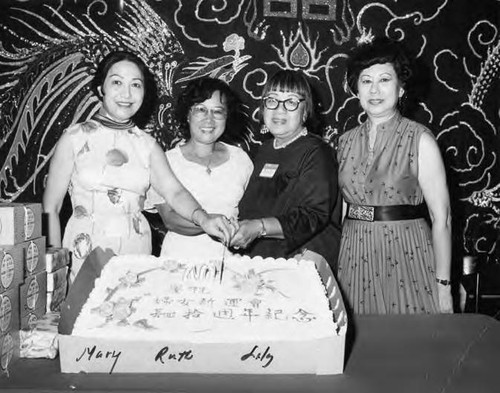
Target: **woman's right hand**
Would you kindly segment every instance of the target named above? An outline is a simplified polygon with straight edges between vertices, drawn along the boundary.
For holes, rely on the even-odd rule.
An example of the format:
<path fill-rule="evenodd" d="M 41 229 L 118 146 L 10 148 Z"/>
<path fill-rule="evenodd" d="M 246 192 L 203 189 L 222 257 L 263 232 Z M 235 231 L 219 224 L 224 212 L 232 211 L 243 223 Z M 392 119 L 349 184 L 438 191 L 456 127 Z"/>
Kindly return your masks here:
<path fill-rule="evenodd" d="M 221 240 L 225 245 L 229 245 L 233 236 L 237 229 L 226 216 L 219 214 L 210 214 L 201 209 L 197 209 L 193 214 L 192 221 L 201 227 L 204 231 L 204 232 Z"/>

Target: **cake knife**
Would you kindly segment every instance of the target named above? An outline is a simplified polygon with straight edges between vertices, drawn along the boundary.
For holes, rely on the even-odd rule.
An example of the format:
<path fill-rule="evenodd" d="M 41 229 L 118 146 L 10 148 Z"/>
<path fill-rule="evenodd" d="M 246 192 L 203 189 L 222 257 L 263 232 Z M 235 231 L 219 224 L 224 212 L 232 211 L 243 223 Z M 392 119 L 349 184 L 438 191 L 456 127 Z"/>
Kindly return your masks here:
<path fill-rule="evenodd" d="M 226 247 L 223 242 L 223 250 L 221 263 L 220 274 L 220 283 L 222 283 L 223 274 L 224 270 L 225 262 L 225 256 L 227 247 Z"/>

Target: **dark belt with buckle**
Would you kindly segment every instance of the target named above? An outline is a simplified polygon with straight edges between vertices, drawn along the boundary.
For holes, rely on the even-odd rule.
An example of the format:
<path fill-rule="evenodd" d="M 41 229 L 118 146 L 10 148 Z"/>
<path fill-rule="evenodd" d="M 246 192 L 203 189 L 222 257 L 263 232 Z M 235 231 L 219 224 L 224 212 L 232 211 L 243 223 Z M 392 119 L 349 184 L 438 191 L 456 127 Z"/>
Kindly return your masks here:
<path fill-rule="evenodd" d="M 427 208 L 425 203 L 417 205 L 404 205 L 382 206 L 372 206 L 348 204 L 348 208 L 346 217 L 350 219 L 372 222 L 375 221 L 393 221 L 426 218 L 427 216 Z"/>

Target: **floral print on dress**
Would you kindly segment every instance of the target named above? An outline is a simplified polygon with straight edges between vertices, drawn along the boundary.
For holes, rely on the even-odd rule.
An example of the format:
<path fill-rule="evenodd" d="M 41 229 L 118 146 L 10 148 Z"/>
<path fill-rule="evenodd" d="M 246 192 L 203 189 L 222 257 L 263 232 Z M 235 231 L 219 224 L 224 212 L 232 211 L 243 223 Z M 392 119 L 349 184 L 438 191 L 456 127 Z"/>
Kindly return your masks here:
<path fill-rule="evenodd" d="M 113 188 L 115 189 L 109 189 L 107 192 L 108 197 L 110 201 L 113 205 L 119 204 L 121 200 L 122 190 L 117 188 Z"/>
<path fill-rule="evenodd" d="M 109 150 L 106 154 L 106 163 L 107 165 L 119 167 L 127 163 L 128 163 L 129 159 L 127 153 L 119 149 L 114 148 L 114 149 Z"/>
<path fill-rule="evenodd" d="M 132 131 L 112 129 L 94 121 L 89 121 L 84 123 L 76 124 L 68 128 L 67 132 L 70 138 L 75 161 L 71 177 L 69 191 L 73 208 L 73 214 L 68 221 L 64 233 L 63 245 L 73 251 L 72 266 L 69 280 L 74 280 L 89 253 L 96 247 L 112 250 L 115 254 L 126 253 L 151 253 L 151 235 L 147 221 L 141 214 L 146 189 L 150 186 L 150 178 L 149 157 L 156 140 L 136 127 Z"/>
<path fill-rule="evenodd" d="M 92 241 L 90 235 L 86 233 L 80 233 L 74 238 L 73 243 L 73 252 L 77 258 L 81 259 L 85 259 L 93 249 L 92 245 Z"/>
<path fill-rule="evenodd" d="M 98 123 L 97 123 L 94 121 L 88 121 L 81 124 L 82 131 L 85 133 L 90 133 L 95 132 L 98 128 Z"/>
<path fill-rule="evenodd" d="M 80 156 L 84 154 L 89 152 L 90 150 L 88 144 L 88 142 L 85 142 L 85 143 L 79 151 L 78 150 L 77 156 Z"/>
<path fill-rule="evenodd" d="M 80 205 L 77 206 L 73 208 L 73 216 L 74 214 L 75 218 L 79 218 L 88 217 L 89 215 L 87 211 L 84 206 Z"/>

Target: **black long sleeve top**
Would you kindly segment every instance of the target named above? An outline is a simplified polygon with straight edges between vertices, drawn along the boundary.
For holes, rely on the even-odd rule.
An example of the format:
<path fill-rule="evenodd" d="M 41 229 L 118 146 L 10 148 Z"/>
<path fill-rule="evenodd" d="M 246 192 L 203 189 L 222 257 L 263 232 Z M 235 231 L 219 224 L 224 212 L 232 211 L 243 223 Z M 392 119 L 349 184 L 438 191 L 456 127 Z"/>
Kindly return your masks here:
<path fill-rule="evenodd" d="M 264 257 L 292 257 L 297 253 L 306 248 L 323 256 L 335 272 L 340 239 L 340 203 L 338 199 L 337 168 L 332 148 L 315 135 L 309 134 L 300 138 L 282 149 L 274 149 L 272 140 L 265 142 L 259 149 L 254 160 L 254 170 L 244 195 L 239 205 L 241 219 L 253 219 L 273 216 L 278 219 L 283 229 L 284 239 L 258 238 L 247 251 L 251 256 L 260 255 Z"/>

